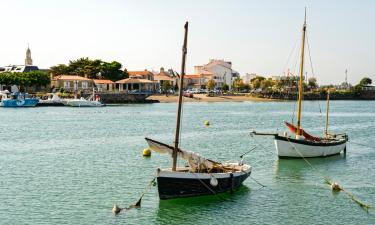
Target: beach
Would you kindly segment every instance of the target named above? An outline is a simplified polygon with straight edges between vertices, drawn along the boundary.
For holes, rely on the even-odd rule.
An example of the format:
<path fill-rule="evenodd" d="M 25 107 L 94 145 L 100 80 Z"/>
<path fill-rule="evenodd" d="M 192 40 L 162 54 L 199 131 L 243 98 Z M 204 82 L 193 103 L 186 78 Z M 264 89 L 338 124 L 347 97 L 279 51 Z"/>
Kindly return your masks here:
<path fill-rule="evenodd" d="M 237 102 L 252 101 L 267 102 L 274 101 L 278 101 L 273 99 L 260 98 L 249 96 L 244 95 L 240 96 L 219 96 L 209 97 L 205 94 L 194 94 L 194 98 L 183 97 L 185 102 Z M 178 96 L 174 95 L 167 95 L 169 96 L 163 95 L 153 95 L 149 97 L 146 99 L 151 100 L 156 100 L 162 103 L 168 103 L 177 102 L 178 100 Z"/>

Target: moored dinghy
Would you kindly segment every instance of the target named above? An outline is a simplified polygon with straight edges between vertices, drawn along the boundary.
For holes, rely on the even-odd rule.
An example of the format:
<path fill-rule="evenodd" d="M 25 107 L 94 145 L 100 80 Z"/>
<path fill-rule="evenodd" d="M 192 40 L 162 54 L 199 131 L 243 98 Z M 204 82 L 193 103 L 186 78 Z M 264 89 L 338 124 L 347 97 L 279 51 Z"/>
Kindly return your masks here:
<path fill-rule="evenodd" d="M 304 62 L 304 53 L 306 29 L 306 10 L 302 33 L 302 40 L 301 57 L 299 78 L 297 122 L 297 126 L 287 122 L 284 122 L 294 136 L 290 135 L 286 132 L 283 134 L 264 134 L 253 131 L 252 134 L 259 135 L 273 135 L 275 138 L 275 144 L 278 156 L 279 157 L 291 157 L 295 158 L 314 157 L 323 157 L 338 154 L 343 151 L 346 152 L 346 143 L 349 137 L 345 134 L 336 134 L 328 133 L 328 124 L 329 102 L 329 90 L 327 96 L 327 101 L 326 124 L 325 132 L 323 137 L 316 137 L 311 135 L 301 128 L 302 101 L 303 95 L 303 84 Z"/>
<path fill-rule="evenodd" d="M 179 147 L 181 112 L 183 90 L 182 90 L 185 71 L 185 61 L 187 49 L 187 42 L 188 22 L 185 23 L 185 32 L 182 59 L 182 65 L 179 89 L 179 97 L 177 115 L 176 130 L 174 146 L 169 145 L 147 138 L 146 139 L 151 149 L 157 152 L 170 154 L 173 159 L 173 163 L 172 168 L 162 169 L 157 169 L 157 180 L 159 196 L 160 199 L 167 199 L 205 195 L 209 195 L 228 191 L 232 191 L 239 187 L 243 182 L 251 173 L 251 166 L 241 163 L 243 162 L 231 163 L 221 163 L 206 159 L 193 152 L 181 150 Z M 184 167 L 177 167 L 177 156 L 187 161 L 188 166 Z"/>

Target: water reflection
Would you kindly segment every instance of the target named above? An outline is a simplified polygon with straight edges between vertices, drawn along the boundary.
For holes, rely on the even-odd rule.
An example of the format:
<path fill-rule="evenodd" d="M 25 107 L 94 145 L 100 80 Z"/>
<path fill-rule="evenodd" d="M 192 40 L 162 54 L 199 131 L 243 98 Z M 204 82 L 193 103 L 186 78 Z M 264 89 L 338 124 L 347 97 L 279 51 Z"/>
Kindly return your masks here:
<path fill-rule="evenodd" d="M 228 192 L 215 195 L 204 196 L 184 198 L 177 199 L 163 200 L 159 200 L 159 208 L 157 212 L 157 222 L 161 224 L 167 224 L 171 221 L 184 221 L 184 224 L 194 224 L 198 221 L 202 220 L 203 221 L 208 214 L 212 215 L 212 213 L 208 213 L 222 209 L 229 208 L 234 204 L 238 205 L 242 201 L 246 202 L 245 198 L 246 199 L 250 197 L 251 190 L 248 186 L 242 185 L 239 189 L 232 194 Z"/>
<path fill-rule="evenodd" d="M 307 162 L 303 159 L 279 159 L 275 161 L 275 179 L 290 179 L 296 182 L 303 180 L 306 175 L 314 172 L 324 174 L 325 169 L 328 167 L 337 166 L 340 164 L 345 163 L 346 157 L 344 154 L 340 154 L 336 155 L 322 158 L 306 158 Z M 315 174 L 318 175 L 320 174 Z"/>

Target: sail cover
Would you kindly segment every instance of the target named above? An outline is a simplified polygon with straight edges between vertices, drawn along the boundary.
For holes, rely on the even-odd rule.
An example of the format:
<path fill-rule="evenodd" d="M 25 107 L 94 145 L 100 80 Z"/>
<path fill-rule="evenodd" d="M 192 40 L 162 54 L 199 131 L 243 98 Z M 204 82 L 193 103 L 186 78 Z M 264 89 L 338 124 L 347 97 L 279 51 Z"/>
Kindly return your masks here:
<path fill-rule="evenodd" d="M 321 138 L 317 137 L 314 136 L 309 134 L 301 128 L 300 127 L 300 132 L 302 136 L 304 136 L 306 140 L 315 141 L 319 142 L 320 140 L 321 142 Z M 291 132 L 295 133 L 297 132 L 297 128 L 292 124 L 288 123 L 289 122 L 284 121 L 286 125 L 289 129 Z"/>
<path fill-rule="evenodd" d="M 217 166 L 221 164 L 208 159 L 206 159 L 198 154 L 190 151 L 184 151 L 180 149 L 178 149 L 177 156 L 187 161 L 193 173 L 194 172 L 201 170 L 210 170 Z M 151 150 L 163 154 L 168 154 L 172 156 L 174 148 L 174 147 L 154 140 L 147 138 L 145 138 Z"/>

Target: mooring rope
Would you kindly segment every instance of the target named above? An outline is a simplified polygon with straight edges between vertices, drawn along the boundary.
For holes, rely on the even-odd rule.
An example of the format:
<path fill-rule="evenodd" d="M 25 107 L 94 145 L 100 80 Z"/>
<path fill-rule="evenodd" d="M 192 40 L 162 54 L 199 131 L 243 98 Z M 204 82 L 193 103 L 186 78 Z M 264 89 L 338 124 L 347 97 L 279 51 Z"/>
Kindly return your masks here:
<path fill-rule="evenodd" d="M 327 184 L 330 185 L 332 190 L 335 191 L 342 191 L 348 195 L 352 200 L 360 206 L 360 207 L 368 212 L 369 209 L 373 209 L 372 208 L 371 206 L 364 203 L 363 203 L 354 197 L 354 195 L 340 187 L 336 182 L 332 182 L 329 178 L 325 176 L 316 169 L 301 153 L 297 148 L 290 140 L 286 135 L 287 140 L 292 147 L 292 148 L 296 150 L 296 151 L 307 164 L 316 172 L 321 175 Z"/>
<path fill-rule="evenodd" d="M 266 187 L 266 185 L 264 185 L 258 181 L 250 175 L 249 177 L 256 183 L 262 187 L 259 189 Z"/>
<path fill-rule="evenodd" d="M 117 215 L 119 213 L 123 210 L 129 210 L 134 208 L 138 208 L 141 207 L 141 201 L 143 197 L 151 187 L 152 186 L 155 184 L 156 176 L 148 183 L 148 184 L 142 193 L 140 197 L 136 203 L 132 204 L 125 208 L 122 208 L 118 206 L 115 204 L 112 210 L 113 214 Z"/>

